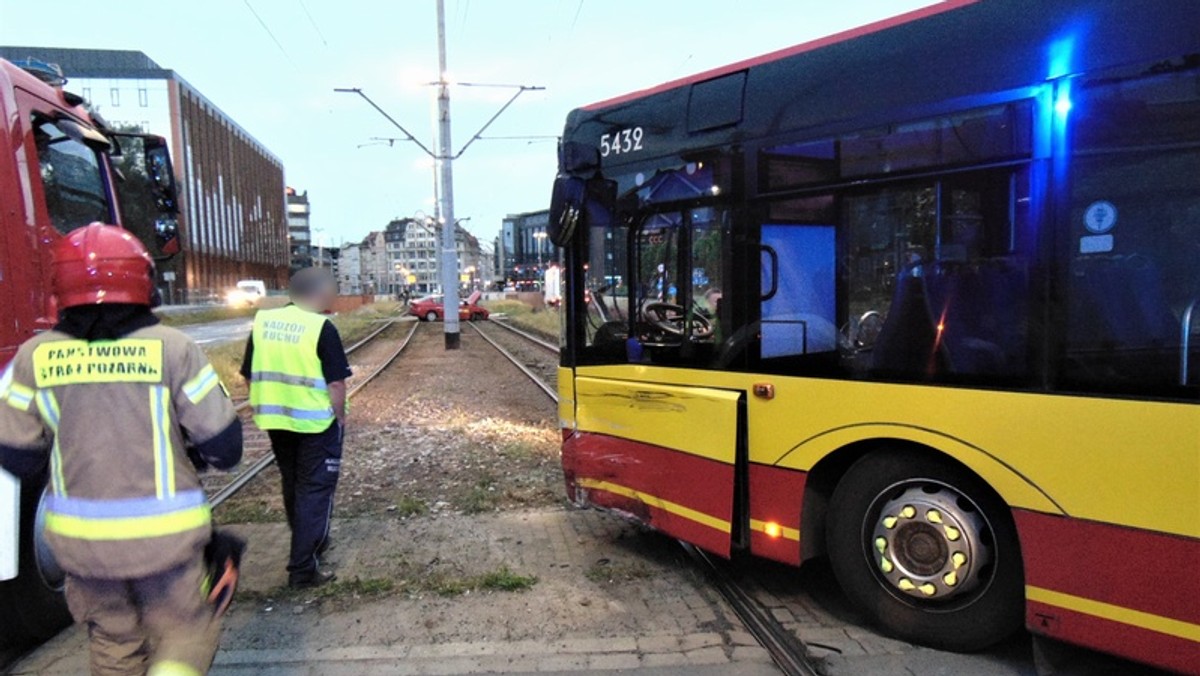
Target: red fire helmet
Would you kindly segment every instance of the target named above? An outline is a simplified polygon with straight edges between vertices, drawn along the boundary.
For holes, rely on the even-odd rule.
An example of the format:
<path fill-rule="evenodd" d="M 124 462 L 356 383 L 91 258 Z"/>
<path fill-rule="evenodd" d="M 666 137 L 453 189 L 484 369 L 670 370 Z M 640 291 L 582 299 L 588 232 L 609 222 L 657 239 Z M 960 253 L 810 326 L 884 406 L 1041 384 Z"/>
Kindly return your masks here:
<path fill-rule="evenodd" d="M 154 263 L 143 244 L 128 231 L 116 226 L 93 223 L 71 232 L 54 244 L 53 253 L 53 288 L 59 308 L 108 303 L 123 303 L 152 305 Z"/>

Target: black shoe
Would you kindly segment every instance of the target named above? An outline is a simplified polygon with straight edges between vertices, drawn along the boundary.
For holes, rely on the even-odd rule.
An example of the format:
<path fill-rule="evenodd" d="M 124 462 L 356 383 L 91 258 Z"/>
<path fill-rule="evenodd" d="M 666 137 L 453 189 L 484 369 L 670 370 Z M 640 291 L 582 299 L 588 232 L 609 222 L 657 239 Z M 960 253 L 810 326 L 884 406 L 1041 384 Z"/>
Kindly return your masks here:
<path fill-rule="evenodd" d="M 334 581 L 337 579 L 337 574 L 317 571 L 317 572 L 302 574 L 293 574 L 289 575 L 289 579 L 288 586 L 293 589 L 308 589 L 315 588 Z"/>

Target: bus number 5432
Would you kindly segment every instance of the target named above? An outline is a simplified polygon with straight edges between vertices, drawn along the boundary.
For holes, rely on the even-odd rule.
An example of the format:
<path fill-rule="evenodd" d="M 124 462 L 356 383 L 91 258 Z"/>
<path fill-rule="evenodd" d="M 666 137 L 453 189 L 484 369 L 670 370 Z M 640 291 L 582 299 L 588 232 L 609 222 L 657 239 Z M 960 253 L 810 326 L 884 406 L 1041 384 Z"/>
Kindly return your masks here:
<path fill-rule="evenodd" d="M 611 154 L 616 155 L 644 150 L 643 149 L 642 141 L 644 133 L 642 127 L 636 127 L 618 131 L 614 133 L 602 135 L 600 139 L 600 153 L 602 157 L 607 157 Z"/>

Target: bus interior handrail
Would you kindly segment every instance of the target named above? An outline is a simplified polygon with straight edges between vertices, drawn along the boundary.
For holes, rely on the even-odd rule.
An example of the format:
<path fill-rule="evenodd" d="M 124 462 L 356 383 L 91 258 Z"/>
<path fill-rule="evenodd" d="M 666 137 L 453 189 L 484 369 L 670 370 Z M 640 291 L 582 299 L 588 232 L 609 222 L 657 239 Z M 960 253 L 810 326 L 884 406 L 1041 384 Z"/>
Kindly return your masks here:
<path fill-rule="evenodd" d="M 1192 300 L 1183 313 L 1181 320 L 1181 347 L 1180 370 L 1180 385 L 1184 386 L 1188 385 L 1190 340 L 1193 316 L 1197 306 L 1200 305 L 1200 297 Z"/>

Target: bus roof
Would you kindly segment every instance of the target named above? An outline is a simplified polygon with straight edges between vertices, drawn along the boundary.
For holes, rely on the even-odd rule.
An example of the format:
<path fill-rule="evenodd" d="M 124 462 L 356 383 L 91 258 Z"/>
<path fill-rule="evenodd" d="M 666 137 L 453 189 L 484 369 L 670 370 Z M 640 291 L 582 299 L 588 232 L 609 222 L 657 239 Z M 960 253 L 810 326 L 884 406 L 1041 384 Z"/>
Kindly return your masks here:
<path fill-rule="evenodd" d="M 703 81 L 755 66 L 765 64 L 880 31 L 972 4 L 981 0 L 943 0 L 932 5 L 799 44 L 667 82 L 653 87 L 621 95 L 584 106 L 583 110 L 599 110 L 657 93 Z"/>
<path fill-rule="evenodd" d="M 1132 11 L 1127 0 L 952 0 L 870 25 L 571 111 L 566 122 L 562 140 L 599 148 L 603 137 L 628 130 L 643 133 L 637 148 L 602 156 L 602 167 L 650 165 L 653 158 L 678 157 L 707 149 L 779 138 L 815 140 L 1037 96 L 1043 84 L 1068 76 L 1130 66 L 1145 68 L 1155 63 L 1187 64 L 1200 53 L 1200 3 L 1193 0 L 1144 0 Z"/>

